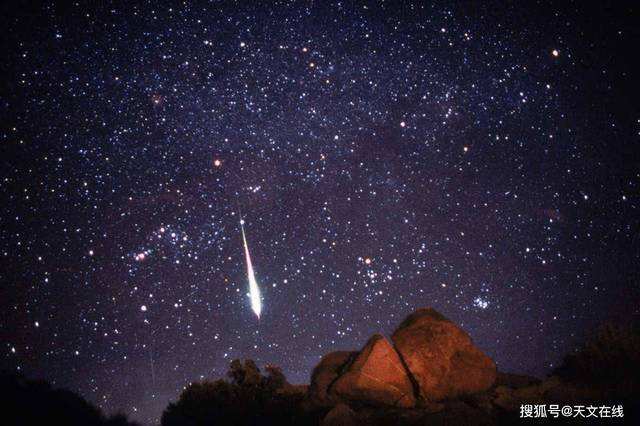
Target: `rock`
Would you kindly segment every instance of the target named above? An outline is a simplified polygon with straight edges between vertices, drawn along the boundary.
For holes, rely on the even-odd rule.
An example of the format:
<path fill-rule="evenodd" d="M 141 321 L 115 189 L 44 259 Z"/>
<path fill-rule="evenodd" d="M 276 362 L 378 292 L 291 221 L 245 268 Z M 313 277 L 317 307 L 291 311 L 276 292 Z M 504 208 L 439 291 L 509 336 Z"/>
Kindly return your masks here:
<path fill-rule="evenodd" d="M 405 319 L 392 336 L 395 347 L 419 387 L 420 396 L 425 399 L 437 401 L 483 391 L 491 387 L 496 379 L 496 367 L 494 362 L 474 345 L 470 337 L 453 323 L 436 311 L 430 308 L 418 310 Z"/>
<path fill-rule="evenodd" d="M 494 396 L 493 401 L 494 405 L 506 411 L 517 411 L 522 404 L 542 404 L 548 401 L 561 402 L 556 398 L 549 399 L 546 394 L 551 390 L 564 389 L 559 381 L 555 379 L 548 379 L 544 381 L 539 381 L 535 384 L 514 389 L 503 385 L 496 386 L 493 392 Z"/>
<path fill-rule="evenodd" d="M 494 397 L 492 403 L 496 406 L 506 411 L 515 411 L 519 408 L 518 401 L 515 396 L 515 392 L 513 389 L 506 386 L 501 385 L 494 388 Z"/>
<path fill-rule="evenodd" d="M 559 387 L 564 385 L 564 383 L 559 377 L 555 376 L 550 376 L 541 381 L 537 383 L 541 387 L 543 392 L 547 392 L 551 389 Z"/>
<path fill-rule="evenodd" d="M 477 426 L 485 425 L 487 426 L 495 424 L 492 417 L 487 413 L 464 402 L 454 400 L 452 401 L 448 401 L 444 410 L 436 414 L 425 417 L 422 424 L 431 425 L 479 425 Z"/>
<path fill-rule="evenodd" d="M 540 384 L 541 380 L 537 378 L 529 376 L 509 373 L 498 372 L 496 379 L 495 386 L 506 386 L 511 388 L 516 389 L 533 385 Z"/>
<path fill-rule="evenodd" d="M 276 394 L 280 395 L 289 396 L 304 396 L 308 395 L 308 385 L 300 384 L 293 385 L 287 383 L 282 388 L 276 389 Z"/>
<path fill-rule="evenodd" d="M 596 386 L 566 382 L 555 376 L 550 376 L 541 382 L 540 387 L 545 400 L 571 405 L 580 404 L 584 404 L 588 402 L 598 403 L 604 400 L 610 400 L 614 399 L 610 388 L 599 388 Z"/>
<path fill-rule="evenodd" d="M 491 394 L 487 392 L 483 392 L 481 393 L 476 393 L 468 396 L 465 400 L 468 403 L 473 407 L 481 410 L 486 413 L 490 413 L 493 412 L 493 398 Z"/>
<path fill-rule="evenodd" d="M 413 385 L 406 371 L 398 354 L 388 340 L 379 334 L 372 336 L 354 360 L 347 366 L 346 371 L 330 386 L 329 393 L 343 400 L 361 403 L 402 407 L 406 408 L 415 406 L 415 401 Z"/>
<path fill-rule="evenodd" d="M 445 404 L 441 402 L 431 401 L 423 399 L 419 401 L 419 406 L 417 400 L 417 406 L 421 412 L 429 414 L 441 412 L 445 409 Z"/>
<path fill-rule="evenodd" d="M 521 404 L 538 404 L 542 403 L 546 400 L 545 395 L 548 389 L 557 387 L 559 383 L 557 379 L 547 379 L 543 381 L 532 377 L 510 374 L 499 373 L 496 382 L 496 386 L 493 390 L 493 398 L 492 403 L 503 410 L 508 411 L 517 411 Z"/>
<path fill-rule="evenodd" d="M 359 424 L 357 419 L 356 414 L 349 406 L 343 403 L 338 403 L 329 411 L 321 422 L 321 426 L 355 426 Z"/>
<path fill-rule="evenodd" d="M 336 351 L 325 355 L 314 369 L 311 378 L 311 383 L 309 387 L 309 398 L 315 403 L 322 405 L 330 404 L 337 401 L 331 400 L 327 392 L 329 387 L 338 377 L 341 371 L 351 358 L 355 357 L 358 352 L 340 351 Z"/>

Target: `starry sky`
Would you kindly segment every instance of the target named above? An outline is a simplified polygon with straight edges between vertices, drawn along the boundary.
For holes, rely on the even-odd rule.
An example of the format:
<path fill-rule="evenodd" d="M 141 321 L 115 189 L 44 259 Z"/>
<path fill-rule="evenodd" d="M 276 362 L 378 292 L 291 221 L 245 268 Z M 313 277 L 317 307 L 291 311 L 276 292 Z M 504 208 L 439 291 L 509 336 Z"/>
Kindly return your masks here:
<path fill-rule="evenodd" d="M 464 4 L 433 2 L 258 2 L 46 2 L 4 2 L 0 96 L 0 367 L 75 390 L 110 413 L 120 411 L 151 425 L 188 382 L 223 376 L 232 358 L 249 358 L 281 366 L 291 382 L 304 384 L 323 353 L 360 347 L 374 332 L 388 333 L 415 308 L 432 306 L 462 326 L 503 371 L 544 375 L 601 321 L 638 318 L 640 183 L 638 74 L 631 62 L 640 42 L 637 9 L 630 3 L 606 7 L 579 1 Z M 240 227 L 241 213 L 264 302 L 260 321 L 251 311 Z"/>

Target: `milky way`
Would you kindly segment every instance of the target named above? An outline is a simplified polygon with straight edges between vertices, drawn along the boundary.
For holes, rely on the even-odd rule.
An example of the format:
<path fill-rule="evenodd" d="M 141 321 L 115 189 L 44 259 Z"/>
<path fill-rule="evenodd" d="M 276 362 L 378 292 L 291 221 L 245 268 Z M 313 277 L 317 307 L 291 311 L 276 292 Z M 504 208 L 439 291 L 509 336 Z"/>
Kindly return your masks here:
<path fill-rule="evenodd" d="M 639 43 L 636 12 L 623 6 L 590 8 L 579 2 L 466 5 L 334 2 L 278 2 L 262 7 L 223 2 L 95 6 L 66 3 L 3 4 L 0 153 L 1 367 L 75 390 L 108 412 L 122 411 L 143 422 L 154 422 L 188 382 L 223 376 L 231 359 L 244 357 L 281 366 L 291 382 L 308 382 L 310 371 L 322 355 L 333 350 L 359 348 L 373 332 L 388 333 L 417 307 L 431 306 L 461 325 L 503 370 L 544 375 L 596 325 L 607 319 L 625 319 L 638 314 L 639 240 L 638 74 L 631 64 Z M 259 322 L 249 307 L 238 206 L 251 236 L 251 252 L 264 303 Z"/>

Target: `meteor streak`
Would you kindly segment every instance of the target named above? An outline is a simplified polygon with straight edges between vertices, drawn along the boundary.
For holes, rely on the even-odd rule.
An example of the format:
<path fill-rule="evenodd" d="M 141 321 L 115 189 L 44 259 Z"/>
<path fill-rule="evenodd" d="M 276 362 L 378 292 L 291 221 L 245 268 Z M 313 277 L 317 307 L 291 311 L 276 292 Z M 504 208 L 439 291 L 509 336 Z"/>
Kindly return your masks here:
<path fill-rule="evenodd" d="M 261 296 L 257 281 L 256 281 L 252 264 L 249 251 L 244 229 L 244 220 L 240 219 L 240 223 L 243 241 L 245 256 L 246 263 L 247 267 L 247 273 L 249 284 L 249 295 L 251 302 L 251 307 L 254 312 L 259 320 L 262 308 Z"/>

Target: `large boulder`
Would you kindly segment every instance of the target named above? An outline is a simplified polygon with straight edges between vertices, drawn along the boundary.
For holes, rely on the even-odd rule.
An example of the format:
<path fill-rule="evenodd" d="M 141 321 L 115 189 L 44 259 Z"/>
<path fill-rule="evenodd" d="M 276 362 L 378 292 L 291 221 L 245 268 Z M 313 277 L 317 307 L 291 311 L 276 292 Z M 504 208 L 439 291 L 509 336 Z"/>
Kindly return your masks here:
<path fill-rule="evenodd" d="M 522 404 L 544 404 L 547 400 L 556 403 L 566 402 L 564 398 L 557 398 L 550 399 L 546 396 L 549 390 L 556 390 L 558 389 L 565 390 L 566 388 L 557 377 L 551 377 L 542 381 L 539 380 L 535 383 L 521 387 L 508 387 L 499 383 L 492 392 L 493 396 L 493 404 L 498 407 L 506 411 L 517 411 Z"/>
<path fill-rule="evenodd" d="M 398 354 L 386 338 L 379 334 L 372 336 L 354 360 L 347 366 L 346 371 L 339 376 L 329 389 L 329 393 L 343 400 L 360 403 L 402 407 L 414 407 L 416 402 L 413 385 L 406 371 Z"/>
<path fill-rule="evenodd" d="M 325 355 L 314 369 L 312 373 L 309 389 L 309 396 L 312 402 L 321 405 L 333 405 L 331 404 L 338 401 L 334 398 L 333 400 L 328 394 L 328 390 L 331 384 L 338 378 L 344 367 L 357 353 L 348 351 L 336 351 Z"/>
<path fill-rule="evenodd" d="M 496 379 L 496 367 L 494 362 L 474 345 L 470 337 L 452 322 L 430 307 L 416 311 L 404 320 L 392 336 L 395 347 L 418 385 L 420 397 L 428 401 L 438 401 L 483 391 L 491 387 Z"/>
<path fill-rule="evenodd" d="M 347 405 L 343 403 L 339 403 L 331 409 L 326 415 L 322 421 L 320 426 L 356 426 L 361 423 L 358 421 L 356 413 Z"/>

